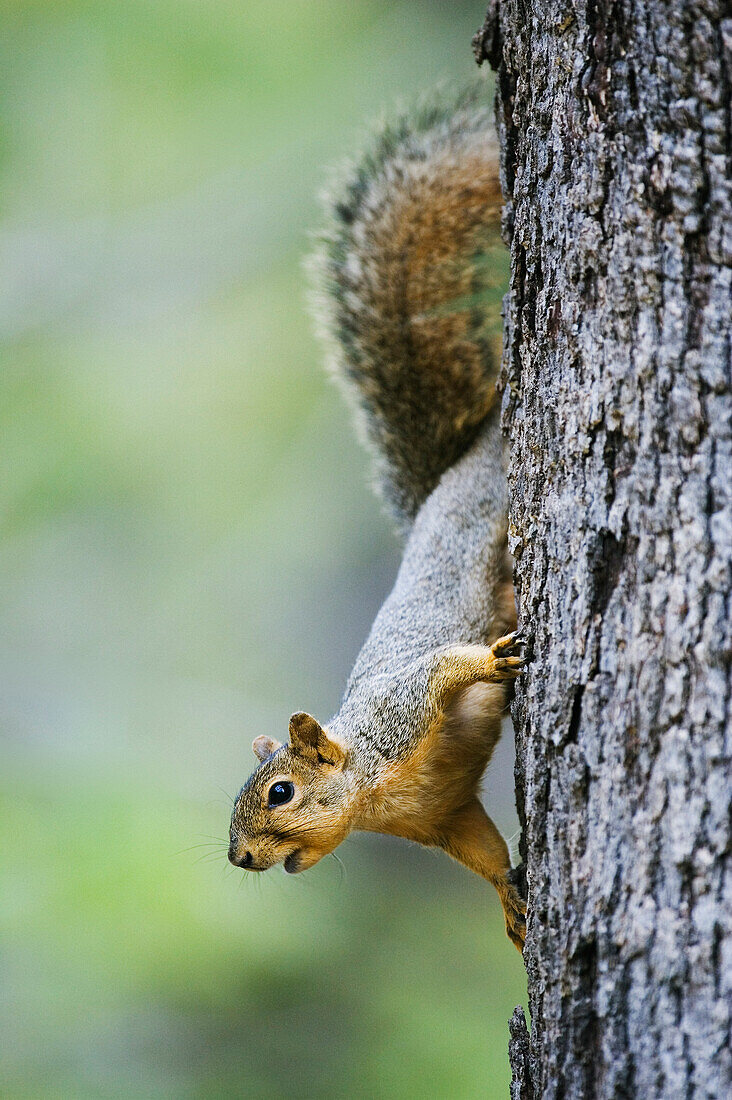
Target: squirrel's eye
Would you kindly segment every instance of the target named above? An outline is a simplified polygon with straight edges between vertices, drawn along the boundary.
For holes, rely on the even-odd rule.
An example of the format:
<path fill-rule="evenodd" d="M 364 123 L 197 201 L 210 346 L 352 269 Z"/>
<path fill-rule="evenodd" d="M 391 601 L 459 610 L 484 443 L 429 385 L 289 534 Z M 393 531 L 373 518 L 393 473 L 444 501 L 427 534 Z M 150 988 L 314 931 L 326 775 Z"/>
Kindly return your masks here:
<path fill-rule="evenodd" d="M 294 785 L 290 782 L 278 782 L 271 787 L 268 793 L 268 801 L 270 806 L 277 806 L 285 804 L 293 798 L 294 794 Z"/>

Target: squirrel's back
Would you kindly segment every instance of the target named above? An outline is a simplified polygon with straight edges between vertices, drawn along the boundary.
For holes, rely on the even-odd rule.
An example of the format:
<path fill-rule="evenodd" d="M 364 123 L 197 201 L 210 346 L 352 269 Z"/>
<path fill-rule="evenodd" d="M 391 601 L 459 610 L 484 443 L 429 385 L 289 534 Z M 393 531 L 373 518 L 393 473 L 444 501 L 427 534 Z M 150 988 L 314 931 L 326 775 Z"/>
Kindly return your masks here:
<path fill-rule="evenodd" d="M 485 87 L 478 84 L 460 95 L 384 126 L 368 153 L 352 167 L 329 201 L 330 227 L 324 236 L 318 267 L 322 317 L 330 342 L 332 365 L 355 399 L 361 426 L 374 456 L 380 490 L 403 528 L 408 528 L 421 505 L 447 469 L 469 448 L 494 401 L 497 370 L 497 329 L 503 250 L 499 237 L 501 202 L 497 153 Z"/>

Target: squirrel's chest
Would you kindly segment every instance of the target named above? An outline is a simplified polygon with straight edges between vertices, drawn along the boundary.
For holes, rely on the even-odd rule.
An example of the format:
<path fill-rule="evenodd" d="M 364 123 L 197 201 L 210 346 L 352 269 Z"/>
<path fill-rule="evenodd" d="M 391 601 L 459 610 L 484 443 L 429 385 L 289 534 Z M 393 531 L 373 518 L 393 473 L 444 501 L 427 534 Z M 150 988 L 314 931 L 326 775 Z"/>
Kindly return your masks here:
<path fill-rule="evenodd" d="M 361 812 L 356 823 L 356 828 L 402 836 L 423 843 L 431 844 L 435 832 L 451 808 L 472 796 L 486 760 L 476 768 L 465 768 L 465 760 L 457 753 L 445 752 L 443 724 L 438 723 L 407 756 L 386 762 L 363 797 Z"/>
<path fill-rule="evenodd" d="M 463 693 L 460 702 L 438 717 L 409 752 L 384 762 L 372 778 L 368 788 L 363 793 L 354 828 L 403 836 L 425 844 L 434 843 L 434 835 L 448 816 L 475 796 L 483 773 L 499 735 L 503 695 L 494 685 L 480 684 Z"/>

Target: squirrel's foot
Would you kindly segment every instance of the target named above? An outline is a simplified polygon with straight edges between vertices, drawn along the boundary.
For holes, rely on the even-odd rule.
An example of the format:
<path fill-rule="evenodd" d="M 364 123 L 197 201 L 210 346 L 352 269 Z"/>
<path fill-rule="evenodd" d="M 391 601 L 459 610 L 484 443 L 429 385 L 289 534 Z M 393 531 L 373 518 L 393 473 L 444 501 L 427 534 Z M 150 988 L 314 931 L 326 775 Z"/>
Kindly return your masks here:
<path fill-rule="evenodd" d="M 521 630 L 517 630 L 496 640 L 490 647 L 494 662 L 494 671 L 496 679 L 509 680 L 517 678 L 525 667 L 527 660 L 525 653 L 526 640 Z"/>
<path fill-rule="evenodd" d="M 519 951 L 523 951 L 525 939 L 526 911 L 526 903 L 520 896 L 515 886 L 507 880 L 505 886 L 499 891 L 504 912 L 506 931 L 509 938 Z"/>
<path fill-rule="evenodd" d="M 528 897 L 528 888 L 526 866 L 523 861 L 516 866 L 509 869 L 506 873 L 506 878 L 509 883 L 515 887 L 521 899 L 525 902 Z"/>

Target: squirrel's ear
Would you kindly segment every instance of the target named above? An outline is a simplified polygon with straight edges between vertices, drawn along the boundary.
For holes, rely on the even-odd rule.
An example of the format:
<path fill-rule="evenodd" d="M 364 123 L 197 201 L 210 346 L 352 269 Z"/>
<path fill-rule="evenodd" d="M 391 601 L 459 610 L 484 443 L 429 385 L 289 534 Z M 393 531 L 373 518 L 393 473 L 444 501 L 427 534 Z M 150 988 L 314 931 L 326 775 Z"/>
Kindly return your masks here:
<path fill-rule="evenodd" d="M 311 715 L 301 712 L 292 715 L 289 725 L 290 741 L 292 747 L 316 763 L 326 764 L 336 767 L 342 767 L 345 762 L 346 754 L 342 746 L 335 740 L 329 737 L 327 733 Z"/>
<path fill-rule="evenodd" d="M 254 739 L 252 746 L 253 751 L 256 757 L 262 762 L 268 758 L 274 752 L 281 747 L 281 743 L 265 735 L 261 735 Z"/>

